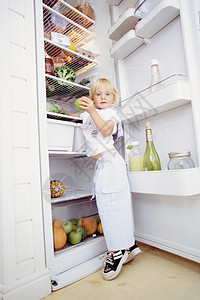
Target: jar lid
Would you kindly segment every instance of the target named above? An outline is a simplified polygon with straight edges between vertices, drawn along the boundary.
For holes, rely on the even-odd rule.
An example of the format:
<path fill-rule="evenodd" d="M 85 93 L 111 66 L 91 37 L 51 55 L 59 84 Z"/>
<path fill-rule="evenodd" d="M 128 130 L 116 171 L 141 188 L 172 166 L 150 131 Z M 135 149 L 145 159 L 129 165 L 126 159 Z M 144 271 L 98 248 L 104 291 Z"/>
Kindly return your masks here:
<path fill-rule="evenodd" d="M 177 157 L 186 156 L 190 156 L 191 155 L 191 151 L 187 150 L 183 151 L 179 151 L 173 152 L 168 153 L 168 154 L 170 158 Z"/>

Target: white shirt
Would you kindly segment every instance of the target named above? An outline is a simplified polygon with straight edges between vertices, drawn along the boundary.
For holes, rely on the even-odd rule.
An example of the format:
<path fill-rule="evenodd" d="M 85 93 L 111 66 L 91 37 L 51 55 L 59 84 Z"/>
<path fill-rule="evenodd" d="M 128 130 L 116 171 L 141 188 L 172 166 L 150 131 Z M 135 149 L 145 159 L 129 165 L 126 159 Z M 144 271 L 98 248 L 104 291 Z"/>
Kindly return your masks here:
<path fill-rule="evenodd" d="M 113 134 L 118 134 L 116 135 L 121 136 L 123 135 L 121 126 L 121 122 L 119 118 L 118 113 L 115 108 L 111 107 L 104 109 L 96 109 L 99 114 L 104 121 L 111 120 L 114 122 L 114 126 L 112 134 L 108 137 L 104 137 L 97 128 L 89 113 L 87 112 L 81 113 L 80 117 L 82 118 L 83 122 L 82 129 L 83 127 L 83 133 L 85 137 L 86 141 L 87 148 L 86 149 L 86 155 L 90 157 L 98 154 L 106 150 L 111 149 L 114 147 L 114 139 Z"/>

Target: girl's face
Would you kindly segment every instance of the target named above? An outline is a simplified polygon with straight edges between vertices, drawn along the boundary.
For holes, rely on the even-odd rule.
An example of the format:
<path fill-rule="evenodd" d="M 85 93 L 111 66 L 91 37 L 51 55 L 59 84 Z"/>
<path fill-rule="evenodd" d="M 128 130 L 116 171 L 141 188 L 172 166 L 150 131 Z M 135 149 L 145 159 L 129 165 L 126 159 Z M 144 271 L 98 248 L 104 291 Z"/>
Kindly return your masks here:
<path fill-rule="evenodd" d="M 107 88 L 103 83 L 95 92 L 93 95 L 93 99 L 92 99 L 96 108 L 98 109 L 102 109 L 110 107 L 113 104 L 114 100 L 114 96 Z"/>

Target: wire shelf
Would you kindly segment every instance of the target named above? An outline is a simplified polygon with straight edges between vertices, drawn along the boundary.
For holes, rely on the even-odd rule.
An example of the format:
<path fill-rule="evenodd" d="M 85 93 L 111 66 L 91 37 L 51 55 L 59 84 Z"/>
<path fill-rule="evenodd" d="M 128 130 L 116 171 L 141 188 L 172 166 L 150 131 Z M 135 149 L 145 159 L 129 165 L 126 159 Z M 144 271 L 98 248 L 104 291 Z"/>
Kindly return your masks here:
<path fill-rule="evenodd" d="M 61 79 L 57 77 L 46 74 L 45 73 L 46 85 L 46 93 L 47 97 L 56 100 L 68 101 L 75 97 L 78 98 L 82 96 L 88 96 L 89 94 L 89 88 L 85 86 L 72 82 Z"/>
<path fill-rule="evenodd" d="M 67 186 L 66 185 L 65 190 L 62 196 L 55 198 L 51 198 L 51 203 L 59 203 L 64 202 L 69 200 L 73 200 L 77 199 L 91 196 L 91 192 L 89 192 L 83 189 L 79 189 L 74 187 Z"/>
<path fill-rule="evenodd" d="M 87 56 L 82 55 L 78 52 L 79 50 L 77 49 L 77 52 L 71 50 L 64 46 L 59 45 L 45 38 L 44 39 L 44 48 L 47 54 L 52 58 L 54 66 L 54 70 L 56 67 L 60 67 L 64 65 L 65 65 L 73 69 L 77 76 L 78 75 L 87 71 L 97 65 L 97 62 L 93 59 L 96 57 L 87 51 L 89 53 L 86 53 Z"/>
<path fill-rule="evenodd" d="M 90 41 L 96 37 L 93 32 L 87 29 L 96 23 L 91 19 L 83 14 L 73 6 L 66 2 L 61 0 L 56 2 L 55 0 L 43 0 L 43 16 L 44 32 L 44 36 L 50 40 L 51 38 L 51 32 L 55 32 L 64 35 L 68 36 L 71 42 L 77 47 L 82 45 Z"/>
<path fill-rule="evenodd" d="M 47 118 L 59 120 L 68 121 L 76 123 L 82 123 L 82 119 L 80 117 L 76 117 L 68 115 L 63 114 L 61 113 L 57 113 L 47 112 Z"/>

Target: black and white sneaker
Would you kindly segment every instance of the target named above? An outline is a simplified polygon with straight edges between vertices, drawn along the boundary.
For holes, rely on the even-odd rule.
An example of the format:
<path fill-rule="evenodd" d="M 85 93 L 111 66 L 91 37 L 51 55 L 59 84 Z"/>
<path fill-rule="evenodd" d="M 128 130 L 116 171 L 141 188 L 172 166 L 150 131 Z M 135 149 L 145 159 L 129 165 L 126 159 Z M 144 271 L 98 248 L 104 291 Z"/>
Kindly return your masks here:
<path fill-rule="evenodd" d="M 106 261 L 105 262 L 105 266 L 102 272 L 103 278 L 106 280 L 111 280 L 117 277 L 121 270 L 122 266 L 126 260 L 128 256 L 128 252 L 124 250 L 120 250 L 116 252 L 111 252 L 107 253 Z"/>
<path fill-rule="evenodd" d="M 126 251 L 128 255 L 127 260 L 126 258 L 125 264 L 129 262 L 134 259 L 134 258 L 137 254 L 141 253 L 141 251 L 137 244 L 136 243 L 128 249 Z"/>

